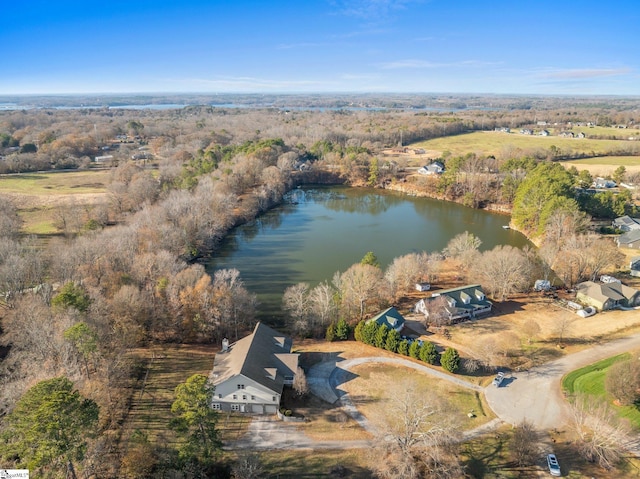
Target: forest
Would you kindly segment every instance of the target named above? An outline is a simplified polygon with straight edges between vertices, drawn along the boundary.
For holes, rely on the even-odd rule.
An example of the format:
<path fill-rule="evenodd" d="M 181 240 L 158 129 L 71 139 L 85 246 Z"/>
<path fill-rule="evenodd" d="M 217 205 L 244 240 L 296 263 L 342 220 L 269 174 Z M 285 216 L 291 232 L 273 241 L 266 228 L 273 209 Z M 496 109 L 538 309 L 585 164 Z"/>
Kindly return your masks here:
<path fill-rule="evenodd" d="M 255 325 L 256 299 L 235 269 L 207 274 L 201 260 L 215 255 L 217 246 L 234 227 L 252 219 L 281 202 L 284 194 L 299 184 L 332 183 L 389 188 L 460 202 L 473 207 L 492 207 L 512 213 L 512 223 L 541 246 L 537 252 L 500 248 L 482 255 L 470 277 L 500 276 L 499 264 L 547 275 L 553 270 L 569 287 L 621 261 L 594 227 L 591 217 L 604 220 L 638 212 L 632 191 L 589 193 L 592 178 L 585 172 L 560 166 L 557 151 L 540 149 L 484 156 L 471 152 L 463 156 L 441 155 L 446 173 L 434 179 L 415 175 L 415 159 L 382 153 L 428 140 L 503 127 L 527 128 L 543 117 L 560 124 L 596 121 L 599 126 L 623 125 L 636 133 L 640 101 L 604 98 L 592 99 L 444 97 L 281 97 L 265 98 L 224 97 L 223 103 L 251 105 L 242 109 L 215 105 L 210 98 L 167 98 L 165 102 L 203 102 L 170 109 L 109 108 L 107 99 L 85 108 L 51 108 L 51 99 L 28 98 L 31 105 L 40 100 L 42 107 L 0 111 L 0 174 L 100 169 L 110 172 L 105 201 L 59 205 L 55 211 L 59 231 L 44 238 L 24 235 L 22 210 L 0 192 L 0 441 L 2 464 L 25 465 L 42 477 L 57 477 L 70 471 L 88 477 L 217 477 L 218 457 L 209 450 L 135 447 L 146 444 L 141 431 L 124 430 L 134 384 L 142 379 L 138 351 L 155 344 L 218 344 L 223 337 L 240 338 Z M 364 262 L 336 275 L 332 285 L 298 285 L 284 294 L 289 333 L 322 338 L 329 325 L 343 317 L 353 328 L 365 315 L 401 296 L 418 279 L 427 278 L 445 256 L 454 259 L 478 252 L 472 238 L 459 238 L 442 253 L 397 259 L 386 272 Z M 509 283 L 489 286 L 493 297 L 503 298 L 527 286 L 532 274 Z M 64 439 L 32 427 L 34 422 L 59 420 L 68 417 Z M 612 155 L 640 155 L 637 141 L 624 141 Z M 157 98 L 113 98 L 113 104 L 150 104 Z M 619 169 L 617 181 L 638 182 L 640 175 Z M 154 471 L 136 472 L 136 462 L 150 460 Z M 174 430 L 187 438 L 190 425 L 184 423 Z M 4 98 L 9 102 L 26 102 L 25 98 Z"/>

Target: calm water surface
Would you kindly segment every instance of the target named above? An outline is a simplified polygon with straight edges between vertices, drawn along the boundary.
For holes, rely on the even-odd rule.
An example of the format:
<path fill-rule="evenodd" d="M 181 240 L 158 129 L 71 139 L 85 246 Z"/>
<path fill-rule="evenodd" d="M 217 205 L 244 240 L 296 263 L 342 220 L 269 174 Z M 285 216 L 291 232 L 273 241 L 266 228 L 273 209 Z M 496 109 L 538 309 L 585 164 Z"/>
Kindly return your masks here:
<path fill-rule="evenodd" d="M 452 237 L 465 231 L 470 231 L 482 240 L 482 251 L 500 244 L 507 244 L 520 247 L 531 243 L 517 231 L 502 229 L 509 221 L 509 217 L 477 210 L 452 203 L 379 190 L 342 187 L 298 188 L 288 194 L 286 203 L 252 222 L 236 229 L 225 241 L 216 256 L 207 266 L 209 272 L 224 268 L 237 268 L 248 289 L 258 295 L 260 319 L 271 324 L 279 324 L 282 294 L 288 286 L 301 282 L 308 282 L 313 286 L 325 280 L 330 282 L 335 272 L 344 271 L 353 264 L 360 261 L 367 251 L 374 251 L 384 269 L 397 257 L 412 252 L 432 252 L 442 250 Z"/>

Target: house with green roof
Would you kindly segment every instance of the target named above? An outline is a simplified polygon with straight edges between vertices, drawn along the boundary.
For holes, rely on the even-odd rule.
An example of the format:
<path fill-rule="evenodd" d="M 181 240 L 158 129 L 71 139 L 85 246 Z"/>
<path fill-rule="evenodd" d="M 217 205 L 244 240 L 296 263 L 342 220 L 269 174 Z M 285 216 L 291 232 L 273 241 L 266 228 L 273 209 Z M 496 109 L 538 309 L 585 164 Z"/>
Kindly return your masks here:
<path fill-rule="evenodd" d="M 386 327 L 390 329 L 394 329 L 399 333 L 404 327 L 405 319 L 398 311 L 395 307 L 390 307 L 376 316 L 366 321 L 368 323 L 374 321 L 378 324 L 388 326 Z"/>

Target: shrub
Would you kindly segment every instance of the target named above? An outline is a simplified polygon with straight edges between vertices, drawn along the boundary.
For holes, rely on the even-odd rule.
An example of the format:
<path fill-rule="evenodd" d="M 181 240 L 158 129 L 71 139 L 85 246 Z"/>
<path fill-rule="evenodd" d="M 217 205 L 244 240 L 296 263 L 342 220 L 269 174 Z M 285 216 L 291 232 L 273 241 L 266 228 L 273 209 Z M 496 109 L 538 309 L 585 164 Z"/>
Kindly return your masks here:
<path fill-rule="evenodd" d="M 394 329 L 390 329 L 388 333 L 387 332 L 387 337 L 385 343 L 385 349 L 391 352 L 397 352 L 400 340 L 400 336 L 398 332 Z"/>
<path fill-rule="evenodd" d="M 455 349 L 450 347 L 445 350 L 440 359 L 441 364 L 444 369 L 449 372 L 454 373 L 459 369 L 460 361 L 459 353 Z"/>
<path fill-rule="evenodd" d="M 335 335 L 338 340 L 349 340 L 350 328 L 348 324 L 344 318 L 341 318 L 338 322 L 335 328 Z"/>
<path fill-rule="evenodd" d="M 409 356 L 416 359 L 419 359 L 420 346 L 418 342 L 417 341 L 413 341 L 409 347 Z"/>
<path fill-rule="evenodd" d="M 397 352 L 402 355 L 407 356 L 409 355 L 409 343 L 406 339 L 399 342 Z"/>
<path fill-rule="evenodd" d="M 336 325 L 332 322 L 327 328 L 325 337 L 326 341 L 331 342 L 333 342 L 336 338 Z"/>
<path fill-rule="evenodd" d="M 435 345 L 429 341 L 425 341 L 420 348 L 419 353 L 419 358 L 423 361 L 429 364 L 436 365 L 438 364 L 440 360 L 438 351 L 436 349 Z"/>

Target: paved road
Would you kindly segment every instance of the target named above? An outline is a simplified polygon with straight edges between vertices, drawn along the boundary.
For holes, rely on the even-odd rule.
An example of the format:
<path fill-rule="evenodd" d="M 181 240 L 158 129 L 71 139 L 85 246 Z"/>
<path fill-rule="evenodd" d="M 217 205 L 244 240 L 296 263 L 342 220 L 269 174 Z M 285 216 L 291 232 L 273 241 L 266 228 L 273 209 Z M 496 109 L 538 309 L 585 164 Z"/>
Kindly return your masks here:
<path fill-rule="evenodd" d="M 507 376 L 502 386 L 497 388 L 490 384 L 485 390 L 485 396 L 490 407 L 504 421 L 511 424 L 517 424 L 526 419 L 533 423 L 538 429 L 545 430 L 563 427 L 570 420 L 570 414 L 568 406 L 561 393 L 561 379 L 567 373 L 606 358 L 631 350 L 640 348 L 640 333 L 631 336 L 587 349 L 531 369 L 527 371 L 516 373 L 511 376 Z"/>

